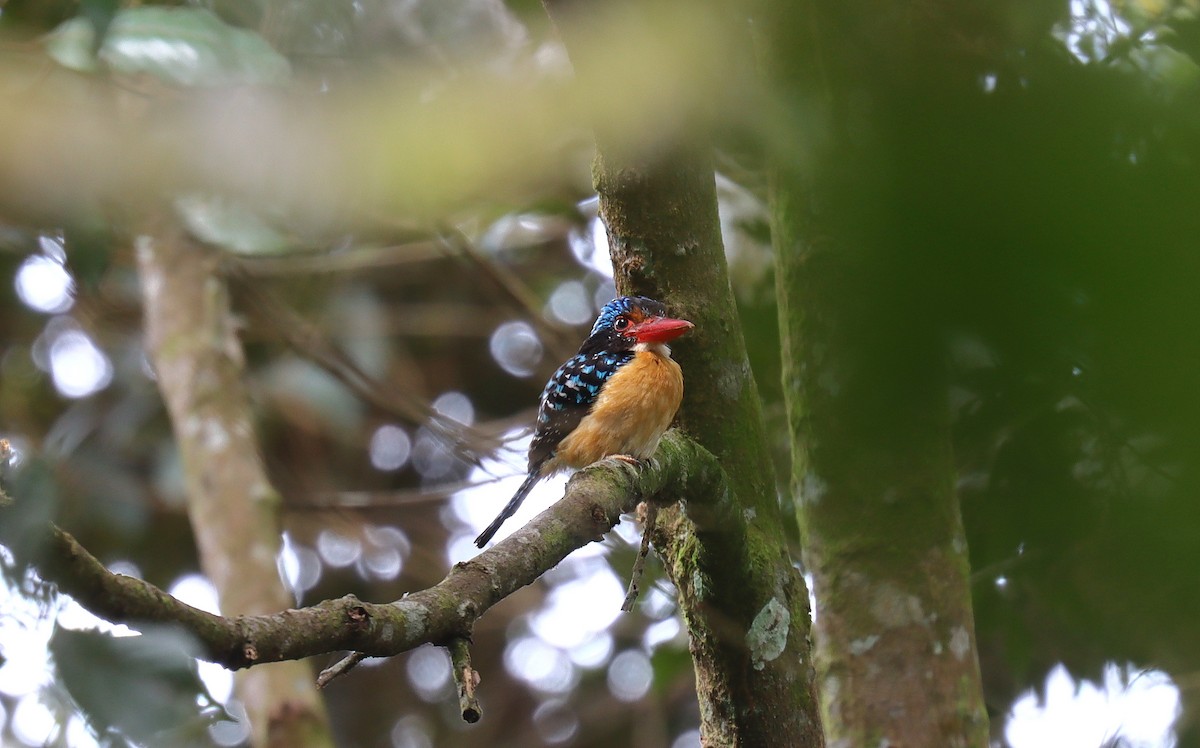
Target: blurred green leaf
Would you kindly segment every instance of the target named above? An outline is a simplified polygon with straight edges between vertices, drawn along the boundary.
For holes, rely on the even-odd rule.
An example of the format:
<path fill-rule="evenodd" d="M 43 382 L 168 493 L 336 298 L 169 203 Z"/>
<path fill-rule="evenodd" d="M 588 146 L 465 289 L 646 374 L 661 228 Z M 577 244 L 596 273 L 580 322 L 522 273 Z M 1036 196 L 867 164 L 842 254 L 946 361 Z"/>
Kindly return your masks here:
<path fill-rule="evenodd" d="M 1200 66 L 1189 56 L 1166 44 L 1156 44 L 1136 47 L 1128 56 L 1129 63 L 1141 75 L 1145 77 L 1147 83 L 1154 86 L 1165 96 L 1176 96 L 1190 92 L 1194 94 L 1197 84 L 1200 80 Z"/>
<path fill-rule="evenodd" d="M 290 77 L 290 64 L 256 33 L 228 25 L 207 10 L 198 8 L 141 7 L 122 10 L 112 18 L 107 34 L 95 52 L 96 26 L 86 17 L 74 18 L 60 25 L 47 39 L 47 51 L 52 58 L 67 68 L 83 72 L 94 72 L 104 65 L 122 74 L 149 74 L 173 84 L 188 86 L 220 86 L 254 84 L 281 84 Z"/>
<path fill-rule="evenodd" d="M 59 509 L 58 487 L 51 466 L 42 458 L 26 456 L 15 469 L 5 471 L 3 490 L 14 504 L 4 509 L 3 521 L 0 521 L 0 543 L 13 552 L 18 570 L 35 561 L 40 553 L 46 536 L 45 527 Z"/>
<path fill-rule="evenodd" d="M 216 705 L 200 680 L 192 653 L 197 650 L 191 637 L 174 628 L 149 628 L 140 636 L 116 637 L 93 630 L 79 631 L 57 627 L 50 643 L 50 649 L 63 682 L 78 705 L 88 717 L 92 727 L 102 735 L 114 731 L 138 741 L 158 745 L 178 745 L 185 734 L 200 737 L 213 716 L 202 712 Z"/>
<path fill-rule="evenodd" d="M 245 204 L 219 195 L 188 194 L 176 199 L 175 206 L 177 212 L 190 232 L 204 242 L 226 248 L 236 253 L 254 255 L 283 253 L 289 247 L 289 241 L 283 234 L 275 229 Z"/>

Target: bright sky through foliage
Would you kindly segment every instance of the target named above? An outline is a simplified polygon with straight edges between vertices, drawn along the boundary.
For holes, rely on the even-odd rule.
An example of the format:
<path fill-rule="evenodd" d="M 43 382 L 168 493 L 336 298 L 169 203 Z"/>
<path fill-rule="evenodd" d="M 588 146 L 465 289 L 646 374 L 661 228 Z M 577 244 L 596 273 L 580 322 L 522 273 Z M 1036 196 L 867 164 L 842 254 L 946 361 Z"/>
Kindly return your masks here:
<path fill-rule="evenodd" d="M 1027 693 L 1015 702 L 1004 734 L 1014 748 L 1096 748 L 1120 736 L 1128 748 L 1169 748 L 1175 745 L 1171 725 L 1177 715 L 1180 703 L 1178 690 L 1167 675 L 1158 671 L 1138 671 L 1111 663 L 1105 666 L 1103 684 L 1074 680 L 1061 664 L 1050 672 L 1045 685 L 1045 704 L 1040 704 L 1036 694 Z"/>

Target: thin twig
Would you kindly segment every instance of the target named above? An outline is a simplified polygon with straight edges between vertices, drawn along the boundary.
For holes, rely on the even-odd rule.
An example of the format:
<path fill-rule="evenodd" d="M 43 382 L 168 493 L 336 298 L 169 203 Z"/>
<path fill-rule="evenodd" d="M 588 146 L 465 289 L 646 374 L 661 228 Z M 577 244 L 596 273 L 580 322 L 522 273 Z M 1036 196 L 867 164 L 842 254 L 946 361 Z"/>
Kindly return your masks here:
<path fill-rule="evenodd" d="M 240 257 L 234 260 L 241 270 L 254 277 L 283 277 L 295 275 L 326 273 L 363 273 L 384 268 L 391 268 L 407 264 L 440 260 L 445 256 L 439 243 L 427 239 L 404 244 L 375 247 L 359 247 L 346 251 L 331 251 L 307 253 L 291 253 L 284 257 Z"/>
<path fill-rule="evenodd" d="M 651 501 L 645 503 L 646 511 L 640 548 L 633 567 L 627 594 L 621 607 L 623 612 L 631 612 L 638 596 L 640 591 L 639 583 L 644 573 L 646 559 L 649 552 L 651 535 L 655 528 L 658 512 L 658 505 Z"/>
<path fill-rule="evenodd" d="M 482 715 L 482 710 L 478 702 L 475 691 L 480 681 L 480 674 L 472 668 L 468 641 L 460 636 L 451 640 L 447 648 L 450 654 L 454 679 L 457 687 L 461 714 L 464 721 L 471 723 L 478 722 Z"/>
<path fill-rule="evenodd" d="M 492 485 L 514 475 L 507 474 L 491 475 L 484 479 L 459 481 L 428 487 L 421 487 L 407 490 L 377 491 L 339 491 L 289 497 L 287 509 L 291 511 L 343 511 L 349 509 L 380 509 L 421 505 L 440 502 L 461 491 Z"/>
<path fill-rule="evenodd" d="M 353 359 L 337 346 L 326 339 L 316 327 L 242 274 L 236 266 L 229 265 L 226 271 L 238 282 L 238 290 L 262 321 L 276 331 L 288 346 L 332 375 L 359 397 L 382 411 L 399 417 L 411 424 L 424 426 L 457 456 L 473 466 L 478 466 L 482 455 L 488 453 L 495 446 L 493 440 L 474 429 L 444 416 L 422 399 L 411 395 L 402 387 L 386 387 L 361 369 Z"/>
<path fill-rule="evenodd" d="M 10 442 L 6 439 L 0 439 L 0 476 L 2 478 L 8 467 L 13 454 Z M 1 487 L 0 490 L 0 507 L 6 507 L 12 504 L 12 500 L 7 495 Z"/>
<path fill-rule="evenodd" d="M 321 671 L 316 680 L 317 687 L 322 689 L 328 685 L 331 681 L 338 677 L 347 673 L 364 660 L 368 656 L 360 652 L 353 652 L 348 655 L 333 665 Z"/>
<path fill-rule="evenodd" d="M 507 268 L 479 252 L 466 234 L 453 225 L 440 225 L 438 229 L 438 238 L 453 255 L 466 259 L 472 266 L 489 279 L 502 295 L 502 300 L 516 313 L 528 318 L 536 328 L 556 358 L 567 358 L 575 352 L 576 344 L 573 331 L 563 325 L 550 322 L 541 311 L 542 301 L 521 278 Z"/>

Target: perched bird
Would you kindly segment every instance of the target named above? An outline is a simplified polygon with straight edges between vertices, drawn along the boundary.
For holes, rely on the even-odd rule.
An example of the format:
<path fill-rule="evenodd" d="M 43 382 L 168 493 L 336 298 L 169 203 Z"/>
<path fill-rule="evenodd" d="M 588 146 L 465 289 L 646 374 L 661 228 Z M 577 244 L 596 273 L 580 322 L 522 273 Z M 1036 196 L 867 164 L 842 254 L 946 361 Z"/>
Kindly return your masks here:
<path fill-rule="evenodd" d="M 649 458 L 679 409 L 683 393 L 683 377 L 679 365 L 671 359 L 667 343 L 694 327 L 690 321 L 668 317 L 663 303 L 644 297 L 619 297 L 604 306 L 580 351 L 556 370 L 542 392 L 535 433 L 529 452 L 527 477 L 507 505 L 475 541 L 481 549 L 517 509 L 536 483 L 542 478 L 567 467 L 583 467 L 610 455 L 639 461 Z"/>

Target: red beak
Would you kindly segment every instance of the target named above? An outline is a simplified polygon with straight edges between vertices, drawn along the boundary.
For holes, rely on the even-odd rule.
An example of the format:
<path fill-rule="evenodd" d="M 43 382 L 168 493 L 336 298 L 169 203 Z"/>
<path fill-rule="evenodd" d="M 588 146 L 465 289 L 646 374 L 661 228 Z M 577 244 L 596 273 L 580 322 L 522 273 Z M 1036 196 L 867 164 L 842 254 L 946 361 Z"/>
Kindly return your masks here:
<path fill-rule="evenodd" d="M 664 343 L 672 340 L 682 335 L 694 327 L 693 323 L 685 320 L 663 317 L 651 317 L 633 327 L 631 331 L 633 335 L 639 343 Z"/>

